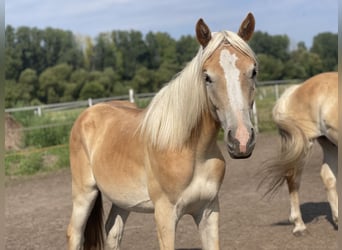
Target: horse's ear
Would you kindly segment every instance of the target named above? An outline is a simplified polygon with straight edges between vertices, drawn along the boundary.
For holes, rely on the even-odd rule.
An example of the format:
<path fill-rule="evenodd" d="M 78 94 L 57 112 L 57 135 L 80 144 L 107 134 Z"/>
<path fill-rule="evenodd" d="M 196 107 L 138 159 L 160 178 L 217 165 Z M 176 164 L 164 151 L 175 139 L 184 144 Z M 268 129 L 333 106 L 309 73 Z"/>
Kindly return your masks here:
<path fill-rule="evenodd" d="M 243 40 L 248 41 L 249 41 L 252 36 L 254 32 L 255 26 L 255 21 L 254 17 L 252 13 L 248 13 L 248 14 L 244 20 L 241 24 L 241 25 L 239 29 L 238 34 Z"/>
<path fill-rule="evenodd" d="M 205 22 L 204 22 L 202 18 L 200 19 L 199 19 L 196 25 L 196 33 L 197 39 L 202 46 L 204 48 L 205 48 L 211 39 L 211 32 L 209 28 Z"/>

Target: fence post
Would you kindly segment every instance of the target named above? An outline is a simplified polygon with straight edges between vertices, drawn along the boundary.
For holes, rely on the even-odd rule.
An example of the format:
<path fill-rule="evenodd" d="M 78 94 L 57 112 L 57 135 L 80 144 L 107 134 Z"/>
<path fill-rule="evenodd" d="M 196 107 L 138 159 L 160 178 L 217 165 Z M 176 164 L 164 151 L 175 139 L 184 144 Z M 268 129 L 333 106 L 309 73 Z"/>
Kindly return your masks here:
<path fill-rule="evenodd" d="M 273 86 L 275 86 L 275 95 L 277 101 L 279 98 L 279 87 L 277 83 Z"/>
<path fill-rule="evenodd" d="M 91 107 L 93 105 L 92 100 L 91 98 L 88 98 L 88 106 Z"/>
<path fill-rule="evenodd" d="M 131 87 L 129 90 L 129 100 L 132 104 L 133 103 L 135 102 L 134 97 L 134 91 Z"/>
<path fill-rule="evenodd" d="M 42 115 L 42 111 L 41 106 L 38 106 L 37 109 L 37 115 L 40 117 Z"/>

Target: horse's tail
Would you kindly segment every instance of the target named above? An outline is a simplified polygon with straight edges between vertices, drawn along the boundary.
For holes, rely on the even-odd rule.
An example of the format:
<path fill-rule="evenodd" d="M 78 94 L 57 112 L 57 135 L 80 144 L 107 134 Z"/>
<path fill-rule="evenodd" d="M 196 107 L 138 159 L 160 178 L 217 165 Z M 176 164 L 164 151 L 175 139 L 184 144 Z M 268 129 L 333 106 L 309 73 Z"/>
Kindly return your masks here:
<path fill-rule="evenodd" d="M 269 194 L 273 195 L 284 182 L 287 179 L 294 182 L 298 172 L 300 172 L 305 165 L 310 147 L 310 141 L 301 127 L 294 120 L 287 117 L 280 118 L 279 116 L 274 119 L 278 127 L 281 140 L 281 149 L 278 156 L 266 161 L 261 172 L 262 178 L 259 186 L 266 184 L 266 190 L 265 195 Z"/>
<path fill-rule="evenodd" d="M 91 250 L 99 249 L 97 250 L 103 249 L 104 245 L 103 228 L 103 213 L 102 196 L 100 192 L 99 192 L 95 202 L 94 206 L 88 219 L 84 233 L 84 250 Z"/>

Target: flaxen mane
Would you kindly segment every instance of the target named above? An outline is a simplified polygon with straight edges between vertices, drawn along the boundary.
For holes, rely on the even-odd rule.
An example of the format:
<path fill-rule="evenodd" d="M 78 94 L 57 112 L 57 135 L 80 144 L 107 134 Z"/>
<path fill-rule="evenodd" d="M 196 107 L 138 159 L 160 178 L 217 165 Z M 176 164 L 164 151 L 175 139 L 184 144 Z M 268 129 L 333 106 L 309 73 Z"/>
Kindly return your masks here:
<path fill-rule="evenodd" d="M 256 61 L 255 55 L 246 42 L 235 33 L 228 31 L 216 32 L 212 34 L 212 39 L 204 50 L 201 46 L 197 54 L 179 74 L 165 86 L 158 93 L 153 99 L 147 108 L 146 113 L 140 125 L 140 132 L 149 142 L 153 146 L 159 149 L 180 149 L 187 141 L 190 137 L 191 133 L 198 123 L 201 116 L 205 110 L 208 110 L 207 96 L 205 87 L 203 80 L 202 68 L 204 63 L 219 46 L 223 42 L 227 42 L 237 49 Z"/>

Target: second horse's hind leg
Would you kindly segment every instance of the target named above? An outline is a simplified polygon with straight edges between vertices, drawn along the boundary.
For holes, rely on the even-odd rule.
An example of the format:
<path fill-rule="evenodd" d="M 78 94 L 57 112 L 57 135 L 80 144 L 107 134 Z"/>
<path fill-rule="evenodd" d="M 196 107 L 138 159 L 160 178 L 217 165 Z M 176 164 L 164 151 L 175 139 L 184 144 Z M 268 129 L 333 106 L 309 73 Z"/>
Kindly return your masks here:
<path fill-rule="evenodd" d="M 302 219 L 302 217 L 300 209 L 299 194 L 298 193 L 300 185 L 300 181 L 302 172 L 301 168 L 298 168 L 296 172 L 297 173 L 292 173 L 291 175 L 286 177 L 286 179 L 289 191 L 290 199 L 291 210 L 290 214 L 289 219 L 292 224 L 293 222 L 295 226 L 293 230 L 293 234 L 296 236 L 299 236 L 303 234 L 306 229 L 306 227 Z"/>
<path fill-rule="evenodd" d="M 338 195 L 336 189 L 336 180 L 338 165 L 337 157 L 338 155 L 338 148 L 329 141 L 324 138 L 318 140 L 322 147 L 324 155 L 323 164 L 321 168 L 321 177 L 326 189 L 327 194 L 327 198 L 331 208 L 333 219 L 337 226 L 338 220 Z"/>
<path fill-rule="evenodd" d="M 128 217 L 129 213 L 129 211 L 121 209 L 113 204 L 112 205 L 112 206 L 106 222 L 105 226 L 107 237 L 107 247 L 112 250 L 118 250 L 120 249 L 120 245 L 123 234 L 125 223 Z"/>

